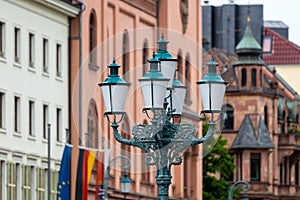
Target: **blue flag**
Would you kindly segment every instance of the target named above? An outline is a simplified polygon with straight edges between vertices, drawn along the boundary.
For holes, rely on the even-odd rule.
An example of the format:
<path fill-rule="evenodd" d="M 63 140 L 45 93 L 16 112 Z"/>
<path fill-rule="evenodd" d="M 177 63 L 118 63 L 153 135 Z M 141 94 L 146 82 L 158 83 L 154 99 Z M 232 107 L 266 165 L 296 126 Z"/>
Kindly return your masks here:
<path fill-rule="evenodd" d="M 71 155 L 72 147 L 68 145 L 65 145 L 65 146 L 61 162 L 60 170 L 59 172 L 58 191 L 57 196 L 57 200 L 69 200 L 71 199 L 70 194 L 70 177 Z"/>

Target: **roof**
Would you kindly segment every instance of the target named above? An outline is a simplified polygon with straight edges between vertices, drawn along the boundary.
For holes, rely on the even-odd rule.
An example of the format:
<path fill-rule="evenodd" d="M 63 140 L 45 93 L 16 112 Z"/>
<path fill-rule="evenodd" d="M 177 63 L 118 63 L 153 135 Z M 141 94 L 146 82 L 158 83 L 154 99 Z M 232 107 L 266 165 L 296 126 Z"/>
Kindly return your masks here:
<path fill-rule="evenodd" d="M 250 115 L 246 115 L 244 119 L 237 135 L 232 145 L 231 149 L 267 149 L 274 148 L 274 145 L 269 135 L 269 133 L 266 126 L 264 121 L 260 115 L 256 114 L 252 114 Z"/>
<path fill-rule="evenodd" d="M 264 21 L 264 27 L 273 28 L 285 28 L 283 29 L 289 28 L 284 22 L 280 21 L 271 20 L 268 20 Z"/>
<path fill-rule="evenodd" d="M 297 45 L 293 43 L 281 35 L 277 33 L 273 30 L 267 27 L 264 27 L 264 36 L 271 36 L 272 38 L 272 50 L 270 54 L 263 54 L 262 58 L 268 65 L 283 64 L 300 64 L 300 47 Z"/>
<path fill-rule="evenodd" d="M 250 27 L 248 23 L 243 36 L 241 40 L 236 47 L 237 54 L 238 53 L 242 50 L 247 50 L 247 51 L 252 49 L 254 50 L 258 50 L 260 51 L 262 49 L 260 45 L 256 40 L 253 35 Z"/>

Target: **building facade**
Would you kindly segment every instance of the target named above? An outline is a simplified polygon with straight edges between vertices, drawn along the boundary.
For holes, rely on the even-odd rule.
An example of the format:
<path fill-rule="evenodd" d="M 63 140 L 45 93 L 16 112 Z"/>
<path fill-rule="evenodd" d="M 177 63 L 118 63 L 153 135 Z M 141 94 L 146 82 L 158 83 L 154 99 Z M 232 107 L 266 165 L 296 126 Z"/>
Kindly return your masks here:
<path fill-rule="evenodd" d="M 71 21 L 71 86 L 70 90 L 71 106 L 71 140 L 74 147 L 72 161 L 72 198 L 74 198 L 77 166 L 78 146 L 101 149 L 110 149 L 111 159 L 121 155 L 129 156 L 131 160 L 129 175 L 132 181 L 131 190 L 126 198 L 133 199 L 157 199 L 157 190 L 155 180 L 155 169 L 144 164 L 144 155 L 140 150 L 117 143 L 113 137 L 112 130 L 107 120 L 101 117 L 105 108 L 98 83 L 103 81 L 108 74 L 107 67 L 115 57 L 116 63 L 121 66 L 119 73 L 131 84 L 125 109 L 127 113 L 120 126 L 120 130 L 125 137 L 130 137 L 131 128 L 138 123 L 149 123 L 147 117 L 141 112 L 144 105 L 140 88 L 137 79 L 143 76 L 148 71 L 149 67 L 147 60 L 151 58 L 153 52 L 157 52 L 157 46 L 156 41 L 160 39 L 162 32 L 169 41 L 168 50 L 174 57 L 178 58 L 179 79 L 185 84 L 191 87 L 185 100 L 182 122 L 190 122 L 199 128 L 199 99 L 195 82 L 201 79 L 201 56 L 202 52 L 201 43 L 201 7 L 199 1 L 183 0 L 166 0 L 162 1 L 150 0 L 145 1 L 113 0 L 106 0 L 100 1 L 86 0 L 81 3 L 75 0 L 70 3 L 77 4 L 81 7 L 81 15 Z M 172 168 L 173 183 L 170 187 L 170 196 L 176 198 L 202 199 L 201 187 L 202 177 L 200 147 L 195 147 L 185 152 L 183 164 Z M 108 194 L 109 199 L 122 199 L 123 195 L 120 190 L 120 180 L 122 173 L 120 169 L 111 170 Z M 90 198 L 93 198 L 94 185 L 92 179 L 89 186 L 90 192 Z"/>
<path fill-rule="evenodd" d="M 45 1 L 6 1 L 1 1 L 0 12 L 1 12 L 0 21 L 0 136 L 0 171 L 1 175 L 0 184 L 0 199 L 45 199 L 48 193 L 47 171 L 51 170 L 51 199 L 56 199 L 58 173 L 63 146 L 66 141 L 65 129 L 69 129 L 68 106 L 68 73 L 69 69 L 68 51 L 69 17 L 74 17 L 78 13 L 78 9 L 63 2 Z M 51 143 L 51 165 L 49 170 L 47 159 L 48 155 L 47 148 Z M 48 124 L 51 124 L 51 140 L 48 136 Z"/>
<path fill-rule="evenodd" d="M 203 48 L 206 50 L 210 50 L 216 48 L 226 51 L 229 53 L 234 53 L 236 46 L 241 39 L 243 35 L 245 29 L 247 25 L 247 16 L 250 15 L 251 20 L 250 24 L 253 34 L 257 41 L 261 44 L 262 40 L 263 30 L 263 5 L 239 5 L 232 3 L 230 4 L 225 4 L 221 6 L 216 6 L 205 4 L 202 7 L 202 14 L 203 44 Z"/>
<path fill-rule="evenodd" d="M 250 199 L 299 199 L 299 147 L 298 143 L 299 129 L 299 96 L 275 70 L 266 64 L 260 58 L 262 51 L 261 47 L 252 34 L 249 24 L 246 29 L 243 37 L 235 49 L 239 59 L 223 73 L 223 78 L 229 82 L 226 92 L 226 103 L 223 107 L 225 112 L 224 121 L 223 137 L 227 139 L 229 152 L 235 156 L 235 163 L 236 167 L 232 175 L 231 181 L 245 180 L 249 182 L 251 187 L 247 194 Z"/>

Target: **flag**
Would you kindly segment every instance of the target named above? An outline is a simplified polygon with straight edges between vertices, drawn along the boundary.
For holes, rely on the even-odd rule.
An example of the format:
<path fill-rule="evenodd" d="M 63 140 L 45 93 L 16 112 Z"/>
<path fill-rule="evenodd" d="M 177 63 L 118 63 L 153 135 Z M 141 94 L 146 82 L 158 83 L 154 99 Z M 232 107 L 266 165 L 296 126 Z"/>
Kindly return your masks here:
<path fill-rule="evenodd" d="M 59 174 L 58 188 L 57 199 L 58 200 L 70 200 L 70 167 L 72 147 L 68 145 L 65 145 L 62 158 L 61 163 Z"/>
<path fill-rule="evenodd" d="M 82 200 L 88 200 L 88 164 L 89 152 L 90 154 L 89 150 L 85 149 L 84 152 L 84 159 L 82 165 L 82 183 L 83 181 L 82 188 Z"/>
<path fill-rule="evenodd" d="M 105 155 L 105 152 L 98 152 L 97 162 L 97 172 L 96 181 L 95 196 L 95 200 L 104 200 L 105 191 L 104 186 L 104 173 L 105 175 L 104 165 L 105 159 L 104 160 Z"/>
<path fill-rule="evenodd" d="M 90 150 L 89 156 L 88 159 L 88 169 L 87 167 L 88 172 L 87 183 L 91 182 L 90 181 L 91 176 L 93 167 L 94 167 L 94 164 L 96 156 L 97 151 L 95 150 Z"/>
<path fill-rule="evenodd" d="M 81 148 L 79 148 L 79 152 L 78 163 L 77 169 L 76 186 L 76 200 L 83 200 L 83 190 L 82 192 L 83 184 L 83 168 L 84 154 L 85 150 Z"/>

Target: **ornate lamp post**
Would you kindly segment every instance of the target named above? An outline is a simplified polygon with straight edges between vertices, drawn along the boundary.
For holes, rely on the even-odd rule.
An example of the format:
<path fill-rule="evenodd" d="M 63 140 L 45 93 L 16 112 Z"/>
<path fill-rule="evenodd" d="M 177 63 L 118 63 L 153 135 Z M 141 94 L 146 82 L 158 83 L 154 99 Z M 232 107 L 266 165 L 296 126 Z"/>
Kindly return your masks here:
<path fill-rule="evenodd" d="M 179 117 L 181 116 L 186 87 L 181 84 L 177 79 L 173 80 L 177 61 L 166 49 L 168 41 L 163 37 L 158 41 L 159 49 L 148 62 L 150 63 L 150 70 L 139 80 L 141 84 L 145 105 L 144 111 L 150 119 L 151 124 L 138 124 L 133 127 L 131 139 L 126 139 L 122 137 L 118 131 L 118 124 L 122 119 L 125 114 L 124 107 L 126 95 L 129 85 L 118 74 L 118 65 L 114 62 L 108 66 L 110 69 L 110 75 L 104 82 L 99 84 L 102 90 L 106 109 L 105 115 L 110 123 L 114 131 L 114 137 L 120 143 L 137 147 L 147 153 L 145 160 L 146 164 L 156 166 L 156 183 L 158 187 L 158 200 L 169 200 L 169 186 L 171 183 L 171 165 L 180 165 L 182 162 L 182 154 L 187 148 L 204 142 L 210 139 L 213 135 L 216 122 L 216 113 L 220 113 L 225 90 L 227 84 L 216 72 L 217 63 L 212 60 L 208 63 L 209 73 L 198 83 L 202 100 L 203 109 L 202 113 L 211 115 L 209 123 L 209 129 L 205 136 L 201 138 L 196 138 L 195 127 L 190 124 L 183 124 L 175 123 L 174 116 Z"/>
<path fill-rule="evenodd" d="M 123 171 L 123 176 L 121 180 L 120 179 L 121 186 L 121 190 L 124 195 L 125 199 L 130 190 L 131 184 L 131 180 L 129 179 L 127 171 L 131 164 L 130 159 L 126 156 L 121 155 L 116 157 L 115 157 L 111 160 L 109 162 L 105 171 L 104 182 L 104 194 L 105 200 L 109 199 L 108 198 L 108 193 L 107 195 L 108 190 L 110 174 L 110 170 L 113 164 L 115 165 L 119 162 L 120 167 L 119 165 L 118 167 L 122 168 L 124 172 Z"/>
<path fill-rule="evenodd" d="M 236 188 L 240 188 L 242 189 L 244 194 L 243 196 L 243 200 L 248 200 L 247 194 L 246 193 L 250 188 L 250 186 L 248 182 L 244 181 L 240 180 L 242 181 L 238 181 L 233 184 L 228 192 L 228 200 L 232 200 L 233 198 L 233 193 Z"/>

